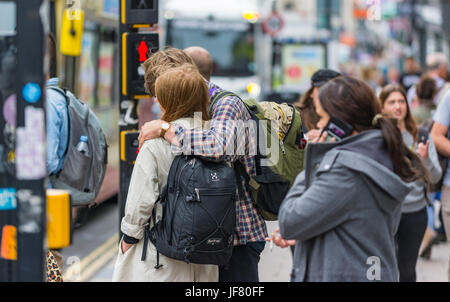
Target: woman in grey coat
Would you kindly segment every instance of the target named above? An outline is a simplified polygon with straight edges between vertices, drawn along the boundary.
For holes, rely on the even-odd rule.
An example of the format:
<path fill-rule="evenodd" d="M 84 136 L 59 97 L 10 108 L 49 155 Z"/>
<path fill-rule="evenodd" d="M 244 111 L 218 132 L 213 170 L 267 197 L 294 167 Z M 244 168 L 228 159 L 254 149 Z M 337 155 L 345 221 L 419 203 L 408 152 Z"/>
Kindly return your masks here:
<path fill-rule="evenodd" d="M 317 128 L 324 129 L 332 118 L 346 123 L 352 128 L 343 136 L 339 135 L 327 142 L 328 131 L 324 131 L 318 143 L 310 144 L 307 149 L 305 171 L 299 175 L 280 208 L 279 216 L 280 236 L 271 235 L 276 245 L 284 247 L 295 242 L 294 268 L 292 274 L 292 281 L 382 281 L 393 282 L 399 280 L 395 250 L 394 236 L 399 224 L 402 202 L 410 191 L 407 183 L 418 179 L 429 180 L 420 158 L 403 144 L 401 135 L 393 119 L 382 117 L 380 105 L 373 91 L 366 83 L 351 77 L 340 77 L 331 81 L 322 88 L 315 102 L 317 112 L 320 117 Z"/>

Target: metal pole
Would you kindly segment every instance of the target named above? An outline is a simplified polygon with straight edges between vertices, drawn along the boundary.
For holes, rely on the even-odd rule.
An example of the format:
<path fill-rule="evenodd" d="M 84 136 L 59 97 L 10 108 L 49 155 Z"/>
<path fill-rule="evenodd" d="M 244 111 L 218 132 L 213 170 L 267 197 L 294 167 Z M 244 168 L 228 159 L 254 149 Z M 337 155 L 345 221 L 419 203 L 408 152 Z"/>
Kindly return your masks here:
<path fill-rule="evenodd" d="M 17 241 L 16 237 L 17 229 L 17 212 L 15 166 L 15 136 L 14 136 L 16 124 L 16 65 L 17 60 L 16 31 L 16 14 L 17 8 L 15 3 L 0 1 L 0 17 L 9 27 L 9 31 L 4 28 L 0 38 L 0 107 L 4 111 L 0 115 L 0 219 L 0 282 L 11 282 L 17 280 Z"/>
<path fill-rule="evenodd" d="M 17 55 L 18 59 L 17 66 L 17 113 L 16 148 L 17 202 L 18 206 L 17 231 L 18 281 L 45 281 L 45 249 L 44 245 L 46 233 L 46 202 L 44 182 L 47 173 L 46 168 L 45 136 L 44 83 L 44 29 L 41 17 L 43 0 L 17 0 Z"/>
<path fill-rule="evenodd" d="M 123 34 L 130 31 L 130 30 L 126 24 L 121 24 L 122 16 L 125 12 L 125 8 L 122 7 L 123 2 L 119 0 L 120 4 L 119 13 L 120 11 L 119 24 L 119 35 L 118 39 L 119 47 L 119 77 L 121 85 L 119 85 L 119 143 L 119 154 L 121 154 L 121 148 L 123 143 L 121 133 L 128 130 L 138 130 L 137 105 L 137 101 L 131 97 L 122 93 L 122 87 L 123 81 L 125 81 L 123 73 L 123 59 L 122 61 L 123 51 L 122 44 Z M 119 238 L 123 237 L 120 229 L 121 221 L 125 213 L 125 206 L 129 184 L 131 178 L 133 167 L 130 163 L 120 160 L 119 198 Z M 133 30 L 137 32 L 137 28 Z"/>

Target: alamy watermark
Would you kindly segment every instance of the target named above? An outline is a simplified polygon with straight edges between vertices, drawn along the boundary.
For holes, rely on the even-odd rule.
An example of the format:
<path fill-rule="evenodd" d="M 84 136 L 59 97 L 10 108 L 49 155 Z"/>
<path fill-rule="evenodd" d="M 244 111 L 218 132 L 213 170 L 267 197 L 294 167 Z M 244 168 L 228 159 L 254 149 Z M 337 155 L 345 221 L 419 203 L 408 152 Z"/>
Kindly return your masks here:
<path fill-rule="evenodd" d="M 370 266 L 366 273 L 366 276 L 369 281 L 380 281 L 381 279 L 381 261 L 379 257 L 375 256 L 372 256 L 367 259 L 366 264 Z"/>
<path fill-rule="evenodd" d="M 184 131 L 194 131 L 194 135 L 188 139 L 183 138 L 182 149 L 172 144 L 172 152 L 177 155 L 182 153 L 186 155 L 192 155 L 217 158 L 221 157 L 230 158 L 234 161 L 235 157 L 244 156 L 253 157 L 257 155 L 261 155 L 261 166 L 272 166 L 277 164 L 280 158 L 280 150 L 284 151 L 283 141 L 279 139 L 279 128 L 277 123 L 261 120 L 257 122 L 254 120 L 249 120 L 245 121 L 241 120 L 208 121 L 203 121 L 201 112 L 194 113 L 194 129 L 184 129 Z"/>

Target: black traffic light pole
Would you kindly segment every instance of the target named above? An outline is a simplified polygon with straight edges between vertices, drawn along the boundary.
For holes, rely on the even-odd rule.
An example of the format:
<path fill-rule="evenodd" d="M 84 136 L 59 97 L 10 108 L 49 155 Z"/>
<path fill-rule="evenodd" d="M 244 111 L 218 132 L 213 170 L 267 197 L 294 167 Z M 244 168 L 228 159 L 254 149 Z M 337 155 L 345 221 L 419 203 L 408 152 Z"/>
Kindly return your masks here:
<path fill-rule="evenodd" d="M 131 176 L 133 169 L 133 163 L 136 157 L 136 142 L 139 119 L 137 113 L 138 99 L 149 97 L 144 90 L 144 79 L 141 71 L 138 70 L 143 60 L 142 48 L 148 49 L 147 58 L 149 53 L 157 51 L 159 46 L 158 33 L 147 33 L 139 32 L 139 28 L 148 28 L 152 25 L 158 22 L 158 0 L 126 0 L 124 1 L 119 1 L 120 5 L 119 32 L 119 48 L 120 60 L 119 76 L 121 85 L 119 85 L 119 154 L 121 154 L 120 165 L 119 206 L 119 233 L 122 234 L 120 230 L 120 224 L 125 212 L 125 205 Z M 135 155 L 130 157 L 129 154 Z M 121 156 L 125 154 L 128 156 Z"/>
<path fill-rule="evenodd" d="M 47 0 L 18 0 L 14 1 L 0 1 L 2 7 L 0 14 L 5 13 L 15 15 L 13 19 L 8 19 L 13 25 L 13 36 L 8 38 L 1 37 L 1 75 L 0 81 L 2 106 L 8 112 L 0 122 L 3 132 L 9 134 L 0 141 L 2 151 L 0 175 L 0 206 L 1 246 L 1 255 L 0 268 L 6 268 L 6 274 L 0 273 L 0 278 L 5 281 L 45 281 L 45 264 L 44 245 L 46 233 L 46 203 L 44 181 L 46 174 L 45 132 L 44 87 L 44 29 L 41 13 L 42 4 Z"/>
<path fill-rule="evenodd" d="M 41 6 L 45 0 L 17 0 L 17 47 L 18 51 L 17 78 L 17 117 L 16 140 L 16 164 L 18 219 L 18 242 L 17 246 L 18 264 L 18 281 L 45 281 L 45 258 L 44 245 L 46 234 L 46 200 L 44 184 L 46 173 L 46 134 L 44 102 L 45 93 L 44 89 L 44 30 L 43 21 L 40 14 Z"/>

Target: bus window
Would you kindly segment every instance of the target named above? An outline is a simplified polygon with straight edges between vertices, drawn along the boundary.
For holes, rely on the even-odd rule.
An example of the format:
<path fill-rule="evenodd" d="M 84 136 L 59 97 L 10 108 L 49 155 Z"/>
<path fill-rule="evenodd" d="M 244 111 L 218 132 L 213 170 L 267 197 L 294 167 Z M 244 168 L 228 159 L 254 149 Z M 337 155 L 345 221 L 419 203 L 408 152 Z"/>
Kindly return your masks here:
<path fill-rule="evenodd" d="M 167 45 L 181 49 L 192 46 L 200 46 L 206 49 L 211 53 L 214 63 L 213 72 L 213 76 L 241 77 L 246 76 L 251 76 L 255 74 L 254 51 L 254 25 L 249 23 L 220 22 L 216 20 L 169 20 L 167 27 Z"/>

